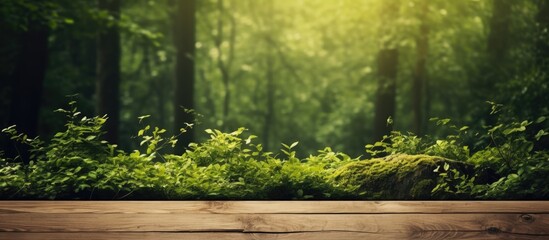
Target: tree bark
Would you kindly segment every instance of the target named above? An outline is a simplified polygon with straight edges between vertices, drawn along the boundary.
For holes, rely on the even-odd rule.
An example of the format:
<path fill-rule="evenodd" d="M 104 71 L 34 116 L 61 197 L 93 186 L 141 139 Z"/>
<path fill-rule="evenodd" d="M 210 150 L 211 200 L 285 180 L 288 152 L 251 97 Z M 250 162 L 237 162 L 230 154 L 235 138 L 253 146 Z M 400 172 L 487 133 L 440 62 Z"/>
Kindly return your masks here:
<path fill-rule="evenodd" d="M 265 76 L 266 82 L 265 86 L 266 100 L 266 111 L 264 115 L 263 136 L 263 145 L 266 150 L 270 150 L 272 127 L 274 123 L 275 119 L 275 95 L 276 91 L 275 78 L 275 74 L 274 47 L 271 45 L 276 45 L 275 41 L 272 37 L 273 29 L 275 25 L 272 20 L 274 17 L 274 2 L 271 1 L 265 4 L 265 16 L 266 29 L 264 38 L 265 40 L 265 46 L 267 50 L 265 57 L 265 61 L 266 69 Z"/>
<path fill-rule="evenodd" d="M 267 101 L 266 104 L 266 112 L 264 116 L 263 136 L 264 142 L 263 144 L 266 150 L 270 149 L 270 141 L 271 135 L 270 135 L 273 123 L 274 123 L 274 116 L 275 94 L 276 90 L 274 82 L 274 75 L 275 73 L 273 64 L 274 64 L 272 51 L 270 49 L 267 57 L 266 55 L 266 63 L 267 67 L 266 76 L 265 76 L 267 81 L 266 86 Z"/>
<path fill-rule="evenodd" d="M 536 17 L 536 21 L 538 25 L 537 34 L 536 49 L 535 56 L 536 68 L 541 69 L 546 72 L 549 72 L 547 66 L 549 66 L 549 0 L 538 0 L 538 12 Z M 534 146 L 534 150 L 541 150 L 549 148 L 549 137 L 542 137 L 539 141 L 535 142 Z M 538 124 L 534 124 L 533 128 L 530 130 L 533 135 L 547 126 L 547 122 L 543 122 Z M 538 102 L 537 107 L 533 109 L 533 113 L 541 115 L 544 114 L 543 107 L 544 105 Z"/>
<path fill-rule="evenodd" d="M 511 18 L 511 7 L 512 1 L 506 0 L 494 0 L 493 5 L 492 16 L 490 22 L 490 31 L 488 37 L 487 49 L 488 55 L 488 59 L 493 71 L 500 72 L 508 51 L 509 47 L 509 39 L 510 31 L 509 27 Z"/>
<path fill-rule="evenodd" d="M 195 78 L 194 67 L 195 45 L 195 0 L 178 1 L 178 11 L 175 18 L 175 45 L 177 50 L 175 74 L 175 88 L 174 111 L 174 133 L 180 132 L 180 129 L 186 127 L 186 123 L 194 123 L 194 117 L 192 113 L 185 111 L 185 109 L 194 109 L 194 92 Z M 183 153 L 185 147 L 194 140 L 194 130 L 187 128 L 187 132 L 178 136 L 179 148 L 175 149 L 175 153 Z"/>
<path fill-rule="evenodd" d="M 511 18 L 511 7 L 512 1 L 504 0 L 494 0 L 493 3 L 492 16 L 490 20 L 490 30 L 487 41 L 487 57 L 488 69 L 486 69 L 486 75 L 480 82 L 480 83 L 475 90 L 478 98 L 482 101 L 495 101 L 497 92 L 493 90 L 496 83 L 505 80 L 505 66 L 509 45 L 509 39 L 510 31 L 509 26 Z M 496 123 L 497 119 L 494 115 L 490 114 L 490 110 L 487 109 L 482 112 L 485 125 L 490 126 Z"/>
<path fill-rule="evenodd" d="M 389 118 L 394 118 L 396 101 L 396 81 L 398 57 L 398 49 L 384 49 L 379 52 L 378 59 L 378 88 L 375 103 L 374 132 L 374 140 L 377 141 L 382 139 L 384 135 L 389 135 L 393 128 L 388 121 Z"/>
<path fill-rule="evenodd" d="M 120 81 L 120 56 L 121 52 L 120 41 L 120 31 L 116 23 L 101 30 L 97 37 L 97 70 L 96 93 L 96 112 L 100 115 L 107 114 L 108 120 L 105 125 L 106 132 L 105 139 L 111 143 L 118 143 L 120 101 L 119 97 Z M 120 0 L 99 0 L 98 9 L 106 11 L 117 20 L 119 20 L 120 14 Z"/>
<path fill-rule="evenodd" d="M 421 1 L 422 5 L 418 17 L 420 22 L 419 33 L 415 40 L 416 44 L 416 59 L 412 87 L 412 99 L 413 121 L 413 132 L 418 135 L 421 135 L 423 130 L 423 110 L 422 112 L 423 97 L 427 91 L 423 91 L 426 86 L 427 70 L 426 65 L 429 43 L 429 29 L 426 18 L 428 9 L 428 5 L 427 1 Z"/>
<path fill-rule="evenodd" d="M 549 55 L 549 0 L 540 0 L 538 3 L 538 11 L 536 19 L 538 26 L 538 34 L 536 44 L 536 62 L 538 66 L 544 66 L 548 63 Z"/>
<path fill-rule="evenodd" d="M 227 12 L 223 4 L 224 0 L 217 0 L 217 7 L 219 14 L 217 21 L 217 35 L 213 38 L 218 52 L 217 59 L 217 65 L 221 74 L 221 78 L 224 88 L 223 115 L 223 130 L 228 131 L 229 129 L 228 121 L 230 113 L 230 105 L 232 93 L 230 88 L 233 78 L 232 71 L 232 67 L 234 56 L 234 47 L 236 39 L 236 21 L 233 15 Z M 222 48 L 223 38 L 224 29 L 223 18 L 226 14 L 228 15 L 230 24 L 229 39 L 229 49 L 227 54 L 226 52 L 226 60 L 223 60 L 225 52 Z"/>
<path fill-rule="evenodd" d="M 38 135 L 38 123 L 42 94 L 44 80 L 48 63 L 48 41 L 49 31 L 47 27 L 38 23 L 30 24 L 29 30 L 21 34 L 21 55 L 15 69 L 13 77 L 14 82 L 13 87 L 13 91 L 10 109 L 9 125 L 17 125 L 17 130 L 26 134 L 30 137 L 34 137 Z M 29 160 L 28 150 L 24 145 L 19 145 L 14 149 L 8 148 L 6 153 L 8 157 L 13 157 L 20 155 L 23 162 L 28 164 Z"/>
<path fill-rule="evenodd" d="M 389 35 L 389 40 L 383 42 L 379 51 L 377 61 L 378 88 L 376 93 L 374 123 L 373 136 L 375 141 L 381 140 L 384 135 L 388 135 L 392 130 L 393 124 L 388 123 L 388 118 L 394 118 L 396 102 L 396 85 L 397 69 L 399 52 L 395 45 L 395 41 L 389 28 L 396 17 L 399 6 L 395 0 L 383 1 L 384 7 L 382 13 L 382 33 Z"/>

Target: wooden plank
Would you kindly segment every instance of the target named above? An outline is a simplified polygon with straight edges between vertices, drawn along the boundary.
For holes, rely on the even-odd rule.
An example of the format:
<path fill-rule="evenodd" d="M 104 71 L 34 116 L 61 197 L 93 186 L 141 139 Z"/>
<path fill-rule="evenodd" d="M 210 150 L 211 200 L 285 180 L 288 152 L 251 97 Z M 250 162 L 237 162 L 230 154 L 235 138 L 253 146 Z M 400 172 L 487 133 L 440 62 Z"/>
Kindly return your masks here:
<path fill-rule="evenodd" d="M 21 214 L 0 214 L 0 231 L 31 232 L 245 232 L 268 233 L 314 232 L 331 231 L 371 233 L 398 233 L 421 234 L 427 232 L 489 232 L 496 233 L 501 232 L 517 234 L 546 235 L 549 239 L 549 214 L 531 214 L 526 218 L 520 214 L 351 214 L 170 214 L 64 214 L 19 213 Z"/>
<path fill-rule="evenodd" d="M 0 201 L 0 239 L 185 239 L 447 239 L 549 239 L 549 201 L 383 201 L 379 202 L 371 201 L 132 201 Z"/>
<path fill-rule="evenodd" d="M 348 214 L 373 213 L 385 214 L 402 213 L 549 213 L 549 201 L 0 201 L 0 213 L 73 213 L 77 214 L 86 213 L 109 214 L 127 213 L 156 214 L 163 213 L 167 214 L 180 213 L 192 214 L 199 213 L 218 213 L 222 214 L 235 213 L 257 213 L 280 214 L 302 213 L 327 214 L 344 213 Z"/>
<path fill-rule="evenodd" d="M 316 240 L 320 239 L 343 240 L 355 240 L 371 239 L 382 240 L 405 239 L 483 239 L 487 240 L 498 239 L 514 239 L 518 240 L 539 239 L 547 239 L 547 236 L 540 236 L 518 235 L 506 233 L 466 232 L 449 232 L 427 233 L 423 235 L 416 236 L 405 233 L 386 233 L 382 234 L 368 233 L 344 232 L 327 232 L 285 233 L 229 233 L 225 232 L 207 233 L 164 233 L 160 232 L 150 233 L 61 233 L 36 233 L 14 232 L 0 232 L 0 240 L 72 240 L 87 239 L 102 240 L 133 240 L 137 239 L 148 240 L 165 240 L 184 239 L 205 240 L 216 239 L 239 240 L 273 239 L 280 240 Z"/>

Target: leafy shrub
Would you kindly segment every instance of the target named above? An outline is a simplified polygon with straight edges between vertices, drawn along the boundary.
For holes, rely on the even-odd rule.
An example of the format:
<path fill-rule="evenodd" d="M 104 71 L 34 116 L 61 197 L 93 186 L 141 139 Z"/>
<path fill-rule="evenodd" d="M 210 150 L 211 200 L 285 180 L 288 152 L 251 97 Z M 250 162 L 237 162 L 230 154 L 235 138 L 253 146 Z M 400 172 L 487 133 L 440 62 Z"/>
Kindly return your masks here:
<path fill-rule="evenodd" d="M 1 130 L 13 140 L 29 146 L 31 160 L 29 164 L 22 164 L 20 158 L 10 159 L 0 156 L 0 199 L 32 199 L 430 199 L 472 199 L 547 198 L 549 194 L 549 179 L 541 177 L 549 174 L 549 153 L 546 148 L 535 147 L 538 141 L 546 137 L 548 130 L 539 128 L 546 120 L 543 116 L 534 121 L 516 121 L 505 118 L 495 125 L 478 131 L 453 125 L 449 119 L 433 119 L 438 126 L 449 128 L 449 134 L 439 139 L 428 136 L 419 137 L 409 133 L 394 132 L 380 141 L 366 146 L 366 153 L 377 158 L 366 160 L 355 158 L 326 148 L 304 159 L 297 158 L 295 149 L 298 143 L 283 144 L 279 154 L 263 151 L 263 145 L 254 143 L 255 135 L 246 135 L 244 127 L 228 133 L 208 129 L 209 139 L 201 143 L 192 143 L 186 152 L 180 155 L 169 154 L 166 149 L 177 144 L 176 136 L 165 136 L 167 130 L 147 125 L 137 132 L 141 148 L 128 152 L 120 150 L 117 146 L 101 140 L 103 124 L 107 121 L 106 116 L 89 118 L 81 115 L 71 101 L 69 110 L 59 109 L 67 118 L 66 128 L 47 141 L 29 138 L 11 126 Z M 143 116 L 138 119 L 142 123 L 149 116 Z M 181 129 L 181 135 L 187 130 Z"/>

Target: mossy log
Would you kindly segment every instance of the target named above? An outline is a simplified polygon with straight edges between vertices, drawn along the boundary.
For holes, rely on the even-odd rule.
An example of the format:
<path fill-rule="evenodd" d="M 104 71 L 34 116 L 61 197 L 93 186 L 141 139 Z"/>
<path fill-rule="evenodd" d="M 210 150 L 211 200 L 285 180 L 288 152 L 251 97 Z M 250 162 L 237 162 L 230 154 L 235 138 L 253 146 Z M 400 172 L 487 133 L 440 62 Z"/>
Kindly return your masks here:
<path fill-rule="evenodd" d="M 363 160 L 347 164 L 336 171 L 333 176 L 335 181 L 342 186 L 348 188 L 356 188 L 357 193 L 361 193 L 361 197 L 367 199 L 432 199 L 431 191 L 436 186 L 439 173 L 433 171 L 438 167 L 448 163 L 451 168 L 455 168 L 465 173 L 469 173 L 473 171 L 473 166 L 467 163 L 436 156 L 420 155 L 395 154 L 382 158 L 376 158 L 367 160 Z"/>

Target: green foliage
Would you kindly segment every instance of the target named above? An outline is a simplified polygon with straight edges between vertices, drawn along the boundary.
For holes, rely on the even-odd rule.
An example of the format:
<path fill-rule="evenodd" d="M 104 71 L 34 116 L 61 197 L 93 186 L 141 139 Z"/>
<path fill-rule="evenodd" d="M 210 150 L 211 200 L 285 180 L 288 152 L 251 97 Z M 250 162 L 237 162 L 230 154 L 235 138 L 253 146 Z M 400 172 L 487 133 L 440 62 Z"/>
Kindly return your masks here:
<path fill-rule="evenodd" d="M 547 195 L 549 191 L 547 180 L 539 176 L 544 176 L 549 173 L 549 156 L 546 149 L 535 149 L 536 144 L 546 138 L 546 133 L 547 129 L 537 129 L 533 132 L 528 130 L 533 129 L 533 123 L 540 124 L 546 120 L 546 117 L 541 117 L 534 121 L 527 121 L 507 120 L 487 129 L 486 135 L 490 138 L 491 142 L 487 147 L 475 153 L 467 162 L 474 163 L 478 170 L 476 177 L 485 181 L 496 176 L 500 177 L 495 181 L 491 182 L 481 187 L 477 194 L 483 198 L 539 198 Z M 504 119 L 510 119 L 503 116 L 501 117 Z"/>
<path fill-rule="evenodd" d="M 0 190 L 1 196 L 7 197 L 9 198 L 14 196 L 20 193 L 20 191 L 24 189 L 26 185 L 25 173 L 22 164 L 11 163 L 0 157 Z"/>
<path fill-rule="evenodd" d="M 27 166 L 18 158 L 12 159 L 0 158 L 0 196 L 4 199 L 22 198 L 45 199 L 474 199 L 547 198 L 549 194 L 549 184 L 546 178 L 540 177 L 549 174 L 549 154 L 546 149 L 536 149 L 536 142 L 546 138 L 547 129 L 533 132 L 528 129 L 547 120 L 544 116 L 532 121 L 503 121 L 474 134 L 469 128 L 452 125 L 450 119 L 433 119 L 439 126 L 447 128 L 448 135 L 440 139 L 427 136 L 421 137 L 396 131 L 379 142 L 366 146 L 367 153 L 378 158 L 363 160 L 326 148 L 301 159 L 297 155 L 298 142 L 283 144 L 279 154 L 264 151 L 262 144 L 255 143 L 256 135 L 245 135 L 246 129 L 242 128 L 227 133 L 213 129 L 204 130 L 210 136 L 205 142 L 190 144 L 186 152 L 180 155 L 169 154 L 169 148 L 177 145 L 176 136 L 166 136 L 166 130 L 146 124 L 135 136 L 140 143 L 140 149 L 127 152 L 101 139 L 103 133 L 102 128 L 107 120 L 107 116 L 86 118 L 77 110 L 75 102 L 71 102 L 68 109 L 57 109 L 66 116 L 65 129 L 46 141 L 20 134 L 13 125 L 1 131 L 12 139 L 31 147 L 31 161 Z M 469 145 L 471 136 L 484 141 L 471 152 Z M 140 123 L 144 122 L 148 116 L 138 117 Z M 499 106 L 494 105 L 494 113 L 499 112 Z M 180 134 L 185 134 L 185 129 L 181 129 Z"/>
<path fill-rule="evenodd" d="M 439 184 L 433 191 L 434 193 L 457 197 L 493 199 L 526 198 L 542 198 L 548 194 L 547 179 L 542 177 L 549 172 L 548 153 L 546 149 L 535 149 L 535 145 L 545 137 L 546 129 L 537 129 L 533 132 L 529 131 L 534 123 L 539 124 L 545 121 L 547 117 L 541 117 L 534 121 L 518 121 L 501 114 L 500 121 L 493 126 L 486 127 L 483 132 L 476 133 L 475 136 L 487 139 L 484 146 L 465 161 L 475 166 L 475 175 L 467 175 L 455 169 L 445 169 L 441 171 Z M 492 103 L 492 113 L 495 117 L 499 113 L 504 111 L 501 105 Z"/>
<path fill-rule="evenodd" d="M 433 118 L 437 125 L 446 128 L 447 135 L 438 139 L 429 136 L 419 137 L 410 133 L 404 134 L 395 131 L 381 141 L 366 145 L 366 152 L 372 156 L 392 156 L 399 153 L 412 154 L 426 154 L 432 156 L 440 156 L 470 164 L 474 167 L 474 173 L 448 163 L 440 164 L 432 171 L 438 173 L 438 182 L 432 190 L 433 198 L 441 199 L 450 198 L 466 199 L 477 198 L 485 199 L 534 198 L 547 198 L 549 181 L 542 177 L 549 173 L 549 161 L 547 149 L 540 145 L 547 136 L 547 128 L 541 128 L 546 120 L 544 115 L 532 121 L 528 120 L 518 121 L 509 116 L 510 112 L 500 104 L 490 103 L 492 107 L 492 116 L 501 119 L 493 126 L 489 126 L 477 131 L 471 130 L 468 126 L 459 127 L 452 124 L 450 119 L 443 119 Z M 471 148 L 477 150 L 471 152 Z"/>
<path fill-rule="evenodd" d="M 2 130 L 14 140 L 26 143 L 33 148 L 32 162 L 27 166 L 17 163 L 17 159 L 1 159 L 0 189 L 2 198 L 79 199 L 122 199 L 129 198 L 146 199 L 150 198 L 173 199 L 316 199 L 344 196 L 343 192 L 338 191 L 328 177 L 336 167 L 351 160 L 347 155 L 333 152 L 328 148 L 321 151 L 319 155 L 300 160 L 293 149 L 297 146 L 297 142 L 290 145 L 283 144 L 285 157 L 277 158 L 270 152 L 264 152 L 262 145 L 253 142 L 253 134 L 243 139 L 244 127 L 229 133 L 224 133 L 218 130 L 205 130 L 211 138 L 202 143 L 193 143 L 183 155 L 165 154 L 163 149 L 168 146 L 175 147 L 176 137 L 164 137 L 165 130 L 147 125 L 136 133 L 144 152 L 137 150 L 127 153 L 113 145 L 101 140 L 102 127 L 107 117 L 81 117 L 75 106 L 75 102 L 70 102 L 70 110 L 60 109 L 56 111 L 67 115 L 66 130 L 57 133 L 46 144 L 38 139 L 29 139 L 26 135 L 18 133 L 13 126 Z M 139 117 L 140 123 L 147 117 Z"/>
<path fill-rule="evenodd" d="M 64 1 L 52 1 L 30 0 L 5 0 L 0 3 L 0 21 L 5 23 L 11 28 L 19 30 L 26 31 L 33 25 L 41 25 L 46 26 L 51 29 L 55 29 L 64 26 L 74 24 L 74 20 L 68 16 L 66 5 L 71 5 L 70 2 Z"/>
<path fill-rule="evenodd" d="M 385 136 L 382 140 L 375 143 L 366 145 L 366 152 L 373 157 L 389 155 L 398 153 L 413 154 L 427 154 L 433 156 L 438 156 L 458 160 L 463 160 L 468 159 L 470 154 L 469 147 L 463 144 L 463 138 L 467 137 L 469 128 L 466 126 L 458 128 L 457 126 L 450 124 L 450 119 L 444 119 L 432 118 L 431 120 L 436 122 L 436 126 L 443 126 L 449 129 L 452 134 L 447 135 L 438 139 L 428 136 L 420 137 L 410 133 L 404 134 L 395 130 L 389 136 Z"/>

